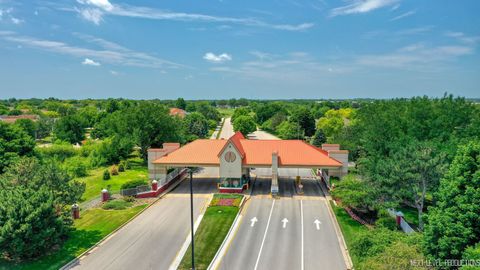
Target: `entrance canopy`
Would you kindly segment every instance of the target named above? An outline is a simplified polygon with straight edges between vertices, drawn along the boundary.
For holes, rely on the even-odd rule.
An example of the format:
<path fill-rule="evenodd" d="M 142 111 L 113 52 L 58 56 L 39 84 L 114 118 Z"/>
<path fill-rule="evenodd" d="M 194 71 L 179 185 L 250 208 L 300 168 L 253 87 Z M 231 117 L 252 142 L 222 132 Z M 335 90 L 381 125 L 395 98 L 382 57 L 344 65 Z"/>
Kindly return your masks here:
<path fill-rule="evenodd" d="M 184 146 L 166 154 L 153 161 L 153 164 L 175 167 L 199 167 L 220 166 L 223 162 L 238 163 L 243 167 L 272 167 L 272 155 L 277 160 L 273 163 L 277 163 L 278 167 L 311 168 L 338 168 L 343 166 L 342 162 L 334 158 L 330 157 L 328 152 L 299 140 L 252 140 L 246 139 L 240 132 L 236 132 L 232 137 L 227 140 L 214 140 L 202 139 L 196 140 Z"/>

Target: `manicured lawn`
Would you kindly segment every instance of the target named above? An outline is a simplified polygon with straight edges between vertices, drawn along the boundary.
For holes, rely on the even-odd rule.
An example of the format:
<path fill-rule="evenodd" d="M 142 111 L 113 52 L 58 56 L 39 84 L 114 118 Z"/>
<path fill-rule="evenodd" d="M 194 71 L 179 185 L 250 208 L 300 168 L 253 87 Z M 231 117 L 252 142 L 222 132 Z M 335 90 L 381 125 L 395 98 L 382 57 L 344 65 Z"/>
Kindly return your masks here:
<path fill-rule="evenodd" d="M 103 171 L 111 167 L 104 167 L 89 171 L 89 176 L 75 179 L 85 183 L 86 183 L 86 188 L 85 192 L 82 197 L 83 202 L 101 195 L 101 189 L 109 187 L 109 192 L 118 192 L 122 184 L 130 180 L 139 179 L 147 179 L 148 177 L 147 167 L 142 163 L 142 160 L 137 158 L 129 160 L 130 166 L 131 164 L 131 169 L 127 170 L 124 172 L 119 172 L 119 175 L 114 176 L 112 175 L 110 180 L 103 180 Z"/>
<path fill-rule="evenodd" d="M 340 227 L 348 248 L 350 248 L 352 242 L 356 234 L 360 233 L 360 232 L 368 230 L 368 228 L 354 220 L 353 220 L 343 208 L 336 206 L 331 201 L 331 205 L 334 211 Z M 350 253 L 354 266 L 357 265 L 359 260 L 352 254 Z"/>
<path fill-rule="evenodd" d="M 94 209 L 83 211 L 80 219 L 75 221 L 76 230 L 71 232 L 69 237 L 61 248 L 52 254 L 35 261 L 17 264 L 0 262 L 0 269 L 37 269 L 41 270 L 54 269 L 58 269 L 92 246 L 115 229 L 127 221 L 141 210 L 147 206 L 146 204 L 122 210 L 110 210 Z"/>
<path fill-rule="evenodd" d="M 229 206 L 211 206 L 208 207 L 195 235 L 195 261 L 196 269 L 200 270 L 205 269 L 208 267 L 229 230 L 240 208 Z M 181 263 L 178 269 L 183 270 L 187 270 L 191 268 L 191 244 L 183 258 Z"/>
<path fill-rule="evenodd" d="M 231 108 L 217 108 L 217 110 L 223 117 L 227 118 L 232 116 L 234 112 L 235 109 Z"/>

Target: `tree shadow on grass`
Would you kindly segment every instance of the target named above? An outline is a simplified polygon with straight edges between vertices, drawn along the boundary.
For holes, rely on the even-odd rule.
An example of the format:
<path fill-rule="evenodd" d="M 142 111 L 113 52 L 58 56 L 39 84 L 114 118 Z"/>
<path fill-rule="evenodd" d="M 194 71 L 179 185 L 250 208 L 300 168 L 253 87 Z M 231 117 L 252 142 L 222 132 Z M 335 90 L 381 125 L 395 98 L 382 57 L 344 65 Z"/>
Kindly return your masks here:
<path fill-rule="evenodd" d="M 58 269 L 75 258 L 79 255 L 102 239 L 104 235 L 98 230 L 75 230 L 70 233 L 69 237 L 59 249 L 49 254 L 35 260 L 16 263 L 12 262 L 0 261 L 0 269 Z"/>

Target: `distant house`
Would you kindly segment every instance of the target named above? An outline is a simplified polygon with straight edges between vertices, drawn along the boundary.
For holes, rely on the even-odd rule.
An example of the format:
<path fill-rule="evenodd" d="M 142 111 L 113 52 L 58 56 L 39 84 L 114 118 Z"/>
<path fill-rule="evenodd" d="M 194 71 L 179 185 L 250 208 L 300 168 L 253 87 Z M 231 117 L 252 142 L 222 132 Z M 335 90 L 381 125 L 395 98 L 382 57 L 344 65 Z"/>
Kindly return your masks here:
<path fill-rule="evenodd" d="M 33 121 L 37 121 L 39 118 L 39 116 L 37 115 L 29 114 L 25 114 L 23 115 L 11 115 L 13 116 L 7 115 L 0 115 L 0 121 L 7 123 L 15 123 L 17 120 L 22 119 L 29 119 Z"/>
<path fill-rule="evenodd" d="M 177 108 L 170 108 L 170 110 L 169 114 L 172 116 L 177 116 L 181 118 L 184 118 L 186 115 L 188 113 L 184 110 Z"/>

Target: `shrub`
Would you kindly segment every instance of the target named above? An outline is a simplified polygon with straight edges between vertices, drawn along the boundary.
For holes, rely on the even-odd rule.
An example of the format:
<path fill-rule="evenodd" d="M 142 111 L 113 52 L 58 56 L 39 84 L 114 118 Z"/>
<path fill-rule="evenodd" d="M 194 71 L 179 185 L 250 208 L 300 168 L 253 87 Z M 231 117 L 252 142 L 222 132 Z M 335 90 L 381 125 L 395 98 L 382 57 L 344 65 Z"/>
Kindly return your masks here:
<path fill-rule="evenodd" d="M 66 159 L 74 156 L 80 151 L 76 149 L 70 144 L 66 143 L 61 143 L 59 144 L 52 144 L 51 146 L 47 147 L 36 147 L 35 150 L 38 155 L 43 158 L 53 158 L 57 160 L 62 162 Z"/>
<path fill-rule="evenodd" d="M 103 174 L 103 180 L 109 180 L 111 178 L 110 174 L 108 170 L 105 170 Z"/>
<path fill-rule="evenodd" d="M 87 163 L 86 159 L 76 156 L 65 160 L 64 166 L 68 173 L 73 177 L 84 177 L 88 175 L 87 172 Z"/>
<path fill-rule="evenodd" d="M 118 167 L 118 171 L 120 172 L 124 172 L 125 170 L 124 164 L 120 163 Z"/>
<path fill-rule="evenodd" d="M 128 160 L 122 160 L 121 162 L 120 160 L 120 165 L 123 165 L 124 169 L 127 170 L 131 169 L 131 168 L 130 164 Z"/>
<path fill-rule="evenodd" d="M 122 210 L 132 206 L 132 204 L 131 202 L 127 202 L 124 200 L 110 200 L 103 205 L 102 208 L 106 210 Z"/>
<path fill-rule="evenodd" d="M 123 199 L 125 202 L 133 202 L 135 201 L 135 197 L 133 196 L 124 196 Z"/>
<path fill-rule="evenodd" d="M 110 172 L 112 176 L 114 175 L 118 175 L 118 169 L 116 165 L 113 165 L 110 170 Z"/>
<path fill-rule="evenodd" d="M 142 179 L 137 179 L 135 180 L 131 180 L 122 184 L 121 189 L 126 189 L 135 188 L 139 186 L 147 185 L 149 183 L 146 180 Z"/>

